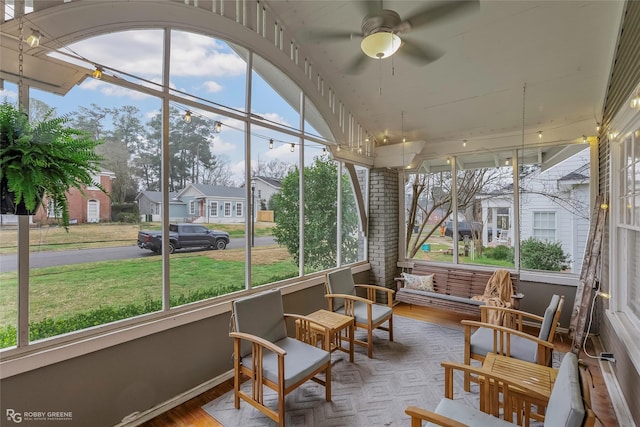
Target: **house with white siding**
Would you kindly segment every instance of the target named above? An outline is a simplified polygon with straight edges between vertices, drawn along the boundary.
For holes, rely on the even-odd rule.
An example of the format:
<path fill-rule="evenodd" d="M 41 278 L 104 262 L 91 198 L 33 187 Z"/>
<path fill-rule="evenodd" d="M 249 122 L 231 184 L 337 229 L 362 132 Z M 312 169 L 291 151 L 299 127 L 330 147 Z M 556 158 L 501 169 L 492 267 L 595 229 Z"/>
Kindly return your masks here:
<path fill-rule="evenodd" d="M 560 242 L 564 252 L 570 254 L 571 260 L 570 272 L 579 273 L 581 269 L 590 223 L 589 147 L 584 149 L 569 157 L 551 165 L 543 165 L 533 172 L 521 178 L 520 187 L 521 206 L 520 227 L 520 240 L 525 240 L 531 237 L 552 242 Z M 485 195 L 481 197 L 482 221 L 489 226 L 484 228 L 483 244 L 501 244 L 513 246 L 514 211 L 512 202 L 513 198 L 513 186 L 509 185 L 500 195 Z M 488 236 L 486 230 L 491 230 L 494 236 Z"/>

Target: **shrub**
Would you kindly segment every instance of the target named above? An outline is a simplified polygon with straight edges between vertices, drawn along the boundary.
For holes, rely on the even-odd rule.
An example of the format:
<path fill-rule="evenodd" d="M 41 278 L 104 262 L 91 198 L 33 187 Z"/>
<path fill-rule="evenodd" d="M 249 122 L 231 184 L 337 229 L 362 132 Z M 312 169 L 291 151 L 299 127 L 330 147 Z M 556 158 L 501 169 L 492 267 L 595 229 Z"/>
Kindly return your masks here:
<path fill-rule="evenodd" d="M 505 245 L 501 245 L 494 247 L 488 247 L 484 249 L 484 255 L 488 258 L 499 260 L 507 260 L 513 262 L 514 255 L 513 253 L 513 249 Z"/>
<path fill-rule="evenodd" d="M 570 256 L 563 251 L 560 242 L 551 242 L 543 241 L 531 237 L 521 242 L 520 249 L 520 253 L 521 267 L 529 269 L 553 271 L 561 271 L 567 269 L 570 264 Z"/>

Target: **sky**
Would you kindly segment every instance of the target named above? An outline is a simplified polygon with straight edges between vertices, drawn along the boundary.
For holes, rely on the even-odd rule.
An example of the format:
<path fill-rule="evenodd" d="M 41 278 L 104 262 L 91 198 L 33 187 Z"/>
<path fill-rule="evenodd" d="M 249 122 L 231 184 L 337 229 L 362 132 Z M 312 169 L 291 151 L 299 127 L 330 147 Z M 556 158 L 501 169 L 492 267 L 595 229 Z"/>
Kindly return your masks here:
<path fill-rule="evenodd" d="M 243 48 L 236 47 L 235 51 L 226 42 L 202 35 L 174 30 L 171 35 L 172 40 L 170 82 L 169 86 L 175 90 L 193 94 L 217 107 L 221 106 L 240 111 L 244 110 L 246 94 L 246 63 L 241 55 L 247 55 Z M 162 51 L 163 35 L 160 29 L 128 31 L 101 35 L 63 47 L 57 57 L 66 61 L 76 62 L 88 68 L 95 64 L 103 65 L 107 74 L 148 86 L 160 83 L 162 78 Z M 144 114 L 140 119 L 144 122 L 160 110 L 161 104 L 157 98 L 89 77 L 63 97 L 32 88 L 31 97 L 36 98 L 55 108 L 58 115 L 74 112 L 81 106 L 86 107 L 95 104 L 105 107 L 135 106 Z M 234 179 L 240 185 L 244 180 L 244 123 L 238 120 L 203 112 L 191 108 L 195 115 L 211 118 L 212 122 L 219 120 L 223 123 L 222 132 L 213 135 L 212 153 L 229 159 Z M 297 127 L 300 115 L 293 109 L 258 75 L 253 73 L 252 113 L 279 124 Z M 252 162 L 259 160 L 266 162 L 275 159 L 296 164 L 300 154 L 296 148 L 292 153 L 290 143 L 298 143 L 297 138 L 253 126 L 252 133 L 255 141 L 252 145 Z M 5 88 L 0 93 L 0 99 L 17 100 L 16 86 L 5 82 Z M 322 147 L 316 144 L 305 152 L 305 163 L 309 163 L 313 156 L 321 154 Z M 171 106 L 183 111 L 189 107 L 171 102 Z M 275 140 L 274 149 L 268 149 L 268 141 L 271 137 Z M 317 134 L 314 129 L 306 129 L 313 134 Z M 84 59 L 79 60 L 68 55 Z"/>

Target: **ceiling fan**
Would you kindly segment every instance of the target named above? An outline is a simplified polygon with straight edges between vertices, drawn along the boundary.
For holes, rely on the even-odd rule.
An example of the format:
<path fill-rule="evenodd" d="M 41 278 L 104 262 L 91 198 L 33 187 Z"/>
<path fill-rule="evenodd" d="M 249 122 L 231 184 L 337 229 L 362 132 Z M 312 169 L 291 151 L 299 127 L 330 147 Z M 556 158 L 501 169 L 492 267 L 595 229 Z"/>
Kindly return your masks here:
<path fill-rule="evenodd" d="M 435 61 L 444 54 L 441 51 L 423 44 L 419 44 L 408 39 L 405 35 L 414 30 L 439 20 L 451 18 L 455 15 L 479 7 L 479 0 L 448 0 L 436 2 L 431 2 L 425 7 L 408 17 L 402 19 L 396 11 L 383 8 L 382 0 L 357 2 L 364 7 L 365 16 L 361 22 L 361 33 L 327 31 L 313 32 L 308 34 L 304 37 L 309 40 L 326 41 L 352 40 L 356 38 L 361 38 L 361 48 L 363 55 L 358 55 L 346 69 L 347 72 L 354 73 L 361 71 L 368 58 L 381 59 L 388 58 L 397 52 L 422 65 Z"/>

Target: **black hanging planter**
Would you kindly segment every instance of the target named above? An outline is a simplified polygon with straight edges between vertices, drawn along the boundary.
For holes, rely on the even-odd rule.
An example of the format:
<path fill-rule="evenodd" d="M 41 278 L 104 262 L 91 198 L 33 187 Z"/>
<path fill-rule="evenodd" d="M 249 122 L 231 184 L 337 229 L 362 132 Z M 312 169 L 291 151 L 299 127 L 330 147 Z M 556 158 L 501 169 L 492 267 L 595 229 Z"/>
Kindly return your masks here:
<path fill-rule="evenodd" d="M 25 207 L 24 198 L 16 205 L 14 201 L 14 193 L 9 190 L 6 180 L 3 179 L 0 183 L 0 214 L 27 215 L 34 215 L 41 204 L 43 193 L 40 193 L 35 206 L 36 206 L 34 211 L 30 211 Z"/>

